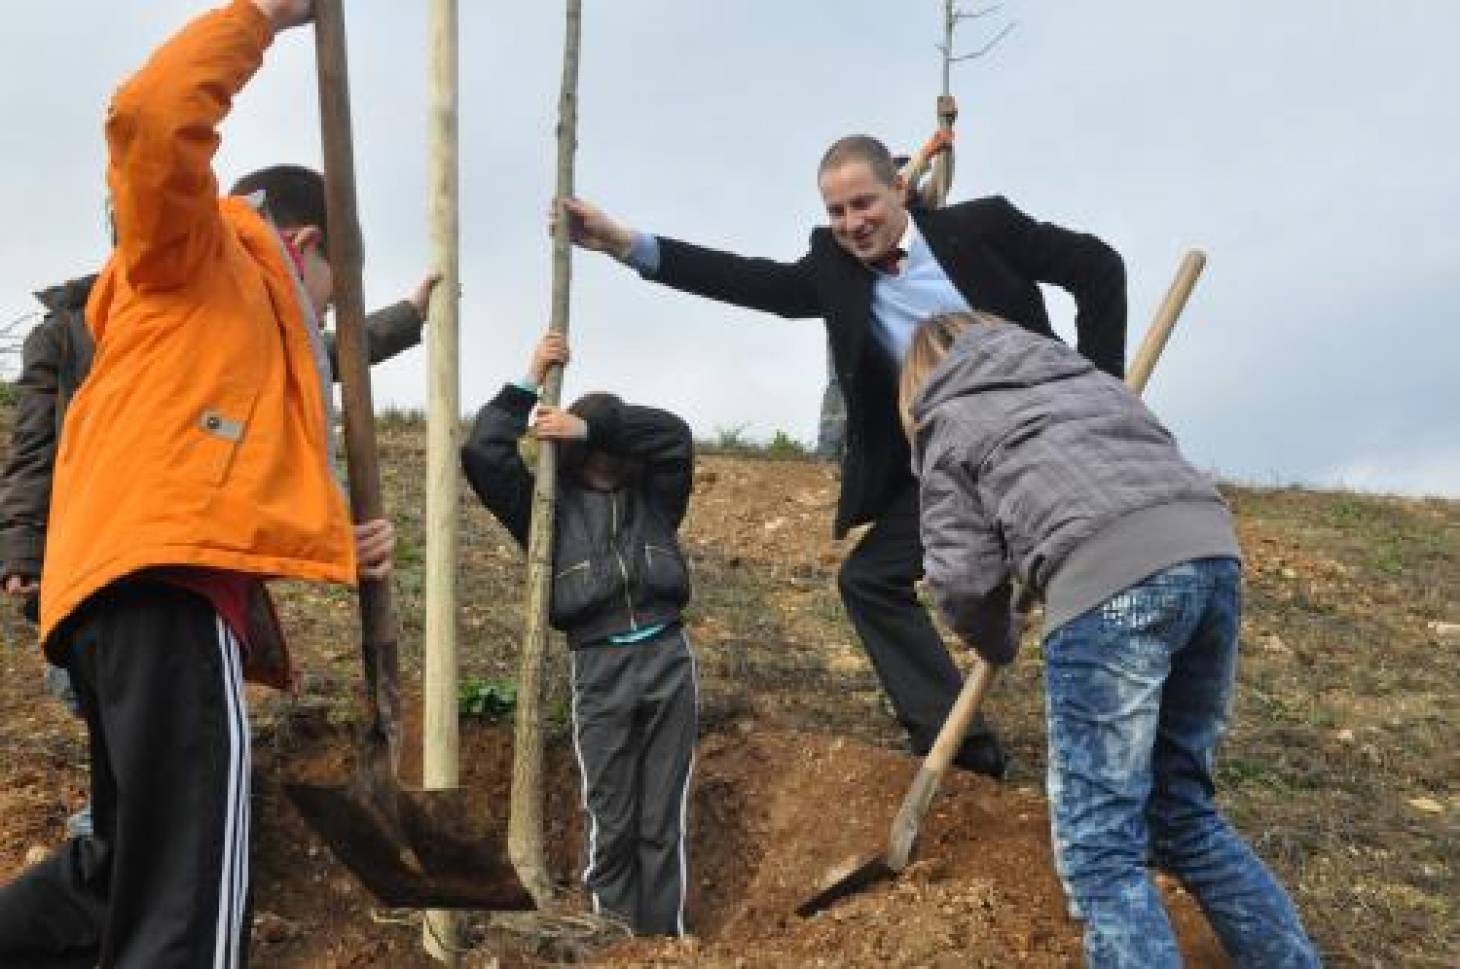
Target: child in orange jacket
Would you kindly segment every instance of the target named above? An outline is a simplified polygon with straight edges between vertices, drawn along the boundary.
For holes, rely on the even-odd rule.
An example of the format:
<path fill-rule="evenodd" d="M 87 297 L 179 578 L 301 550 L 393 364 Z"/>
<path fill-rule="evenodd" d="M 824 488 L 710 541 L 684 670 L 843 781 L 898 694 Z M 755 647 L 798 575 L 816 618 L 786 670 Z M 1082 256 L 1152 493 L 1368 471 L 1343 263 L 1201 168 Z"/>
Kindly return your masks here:
<path fill-rule="evenodd" d="M 307 169 L 279 165 L 244 181 L 250 196 L 219 199 L 211 162 L 230 102 L 257 69 L 276 32 L 308 22 L 313 0 L 238 0 L 194 20 L 118 90 L 107 117 L 108 183 L 115 209 L 116 246 L 85 308 L 99 350 L 88 379 L 70 406 L 59 446 L 41 589 L 41 637 L 48 659 L 69 669 L 88 725 L 96 835 L 74 840 L 0 890 L 0 966 L 232 967 L 246 963 L 249 897 L 249 735 L 242 686 L 245 676 L 280 685 L 288 681 L 287 657 L 261 579 L 279 577 L 343 582 L 389 574 L 394 533 L 384 520 L 353 527 L 331 468 L 329 371 L 318 323 L 332 296 L 322 178 Z"/>

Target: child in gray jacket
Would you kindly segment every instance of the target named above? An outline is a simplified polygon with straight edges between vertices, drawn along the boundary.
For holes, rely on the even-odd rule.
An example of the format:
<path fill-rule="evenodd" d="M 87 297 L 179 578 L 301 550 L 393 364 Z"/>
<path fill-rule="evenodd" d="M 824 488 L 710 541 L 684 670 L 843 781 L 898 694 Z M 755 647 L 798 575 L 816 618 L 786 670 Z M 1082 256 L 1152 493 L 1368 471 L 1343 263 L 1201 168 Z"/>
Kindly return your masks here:
<path fill-rule="evenodd" d="M 1183 459 L 1172 436 L 1128 388 L 1064 345 L 983 313 L 931 317 L 916 333 L 904 364 L 899 401 L 919 480 L 926 575 L 937 604 L 957 634 L 993 664 L 1009 663 L 1019 646 L 1011 634 L 1011 582 L 1015 579 L 1046 601 L 1044 636 L 1049 754 L 1048 785 L 1056 862 L 1074 916 L 1085 921 L 1085 952 L 1090 966 L 1175 967 L 1181 963 L 1170 923 L 1145 866 L 1150 856 L 1195 895 L 1225 948 L 1239 966 L 1315 966 L 1319 960 L 1285 891 L 1217 809 L 1213 799 L 1212 755 L 1226 724 L 1235 678 L 1240 617 L 1240 556 L 1229 512 L 1212 483 Z"/>

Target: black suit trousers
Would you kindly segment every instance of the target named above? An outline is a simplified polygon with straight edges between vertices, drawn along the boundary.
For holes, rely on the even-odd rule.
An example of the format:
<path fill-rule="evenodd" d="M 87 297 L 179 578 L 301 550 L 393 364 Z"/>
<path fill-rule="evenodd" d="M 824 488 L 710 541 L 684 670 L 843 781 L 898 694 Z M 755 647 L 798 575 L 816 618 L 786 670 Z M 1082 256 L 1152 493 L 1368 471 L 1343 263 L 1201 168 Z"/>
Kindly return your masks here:
<path fill-rule="evenodd" d="M 908 734 L 913 753 L 924 755 L 932 745 L 962 685 L 962 678 L 923 605 L 918 600 L 914 584 L 923 576 L 923 551 L 919 535 L 918 496 L 915 484 L 909 484 L 898 493 L 844 562 L 838 579 L 844 605 L 899 720 Z M 960 767 L 1000 777 L 1007 760 L 988 721 L 979 715 L 954 762 Z"/>

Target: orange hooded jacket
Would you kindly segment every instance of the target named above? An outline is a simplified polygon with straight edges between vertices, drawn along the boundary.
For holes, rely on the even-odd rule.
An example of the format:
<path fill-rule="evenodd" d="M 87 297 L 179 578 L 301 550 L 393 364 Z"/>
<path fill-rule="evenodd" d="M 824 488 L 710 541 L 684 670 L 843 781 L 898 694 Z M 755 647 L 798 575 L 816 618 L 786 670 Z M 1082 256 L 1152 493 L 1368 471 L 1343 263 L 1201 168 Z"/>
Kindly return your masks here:
<path fill-rule="evenodd" d="M 356 564 L 350 518 L 328 462 L 326 405 L 307 327 L 315 326 L 276 229 L 244 199 L 220 199 L 211 163 L 220 141 L 216 131 L 235 95 L 256 71 L 272 38 L 271 24 L 249 0 L 239 0 L 198 18 L 165 45 L 115 94 L 106 123 L 117 245 L 90 297 L 86 312 L 98 345 L 93 369 L 68 412 L 59 447 L 42 585 L 41 638 L 48 651 L 60 651 L 55 631 L 89 596 L 127 576 L 152 567 L 204 567 L 254 575 L 354 583 Z"/>

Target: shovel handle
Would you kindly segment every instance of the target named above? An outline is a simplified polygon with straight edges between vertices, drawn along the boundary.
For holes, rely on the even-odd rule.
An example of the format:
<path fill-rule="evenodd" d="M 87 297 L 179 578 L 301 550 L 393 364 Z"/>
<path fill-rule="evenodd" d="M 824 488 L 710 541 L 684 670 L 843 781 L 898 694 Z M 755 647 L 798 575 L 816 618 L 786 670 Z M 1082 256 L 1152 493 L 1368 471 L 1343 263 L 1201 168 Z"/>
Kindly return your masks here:
<path fill-rule="evenodd" d="M 996 667 L 981 658 L 977 658 L 973 669 L 965 681 L 923 765 L 923 770 L 940 775 L 944 773 L 961 746 L 971 723 L 977 713 L 994 678 Z"/>
<path fill-rule="evenodd" d="M 900 872 L 907 866 L 922 822 L 937 791 L 942 777 L 960 746 L 995 676 L 996 667 L 977 657 L 974 669 L 967 678 L 934 743 L 913 781 L 891 826 L 886 863 L 891 872 Z"/>
<path fill-rule="evenodd" d="M 1127 386 L 1138 395 L 1142 394 L 1157 361 L 1205 266 L 1207 258 L 1204 252 L 1194 249 L 1187 252 L 1133 360 L 1126 378 Z"/>
<path fill-rule="evenodd" d="M 316 44 L 330 259 L 333 276 L 339 374 L 342 390 L 344 433 L 352 514 L 357 523 L 383 517 L 373 405 L 365 340 L 362 272 L 363 248 L 358 217 L 344 16 L 341 0 L 315 0 Z M 360 580 L 359 601 L 362 624 L 362 661 L 365 679 L 365 710 L 372 740 L 386 740 L 393 774 L 398 759 L 399 703 L 396 609 L 390 579 Z"/>

